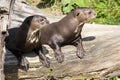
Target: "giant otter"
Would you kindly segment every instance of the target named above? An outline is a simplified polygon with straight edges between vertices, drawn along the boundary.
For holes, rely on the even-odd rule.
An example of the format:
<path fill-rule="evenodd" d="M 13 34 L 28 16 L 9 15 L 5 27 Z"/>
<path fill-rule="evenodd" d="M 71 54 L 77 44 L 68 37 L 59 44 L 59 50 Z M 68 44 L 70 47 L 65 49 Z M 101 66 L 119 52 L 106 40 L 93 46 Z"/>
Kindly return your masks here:
<path fill-rule="evenodd" d="M 83 58 L 84 54 L 85 56 L 85 51 L 82 44 L 81 32 L 83 27 L 85 23 L 86 22 L 96 17 L 96 14 L 94 10 L 90 8 L 86 8 L 86 7 L 84 8 L 80 8 L 76 9 L 71 12 L 66 16 L 64 18 L 57 22 L 52 23 L 48 25 L 47 25 L 41 29 L 41 35 L 40 40 L 42 45 L 45 44 L 49 45 L 54 51 L 55 52 L 55 56 L 56 60 L 60 63 L 64 61 L 64 56 L 61 50 L 61 47 L 67 45 L 74 45 L 77 49 L 76 55 L 80 58 Z M 50 66 L 49 62 L 47 64 L 47 65 L 49 64 Z M 48 59 L 47 62 L 48 61 L 49 61 Z"/>
<path fill-rule="evenodd" d="M 43 54 L 41 54 L 45 52 L 42 50 L 46 48 L 42 47 L 42 46 L 39 40 L 40 38 L 40 32 L 35 32 L 38 30 L 39 30 L 46 25 L 50 24 L 49 23 L 49 22 L 46 18 L 46 17 L 39 15 L 31 15 L 33 16 L 28 16 L 23 22 L 22 24 L 17 30 L 15 34 L 15 36 L 9 36 L 9 38 L 5 38 L 10 40 L 6 40 L 6 45 L 7 49 L 11 51 L 16 57 L 18 61 L 18 65 L 23 69 L 27 71 L 29 67 L 29 64 L 27 60 L 23 55 L 24 53 L 32 51 L 36 52 L 38 54 L 41 61 L 43 60 Z M 47 61 L 46 65 L 46 67 L 48 62 L 49 64 L 49 61 Z M 47 58 L 46 56 L 45 58 Z M 48 58 L 47 60 L 49 60 Z M 44 61 L 45 63 L 45 60 Z"/>

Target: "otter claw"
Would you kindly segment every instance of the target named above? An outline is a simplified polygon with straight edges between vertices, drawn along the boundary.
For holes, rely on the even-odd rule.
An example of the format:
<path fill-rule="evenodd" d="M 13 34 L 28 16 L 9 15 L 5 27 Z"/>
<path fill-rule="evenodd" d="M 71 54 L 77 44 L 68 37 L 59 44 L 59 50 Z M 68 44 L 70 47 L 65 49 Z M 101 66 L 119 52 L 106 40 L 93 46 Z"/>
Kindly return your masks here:
<path fill-rule="evenodd" d="M 29 64 L 28 60 L 24 57 L 21 59 L 21 63 L 20 61 L 19 66 L 22 70 L 27 71 L 29 68 Z"/>
<path fill-rule="evenodd" d="M 77 57 L 80 57 L 78 58 L 83 59 L 83 57 L 84 57 L 86 52 L 84 51 L 82 52 L 78 52 L 76 53 Z"/>
<path fill-rule="evenodd" d="M 60 63 L 62 63 L 64 60 L 64 55 L 60 54 L 62 55 L 55 55 L 56 60 Z"/>

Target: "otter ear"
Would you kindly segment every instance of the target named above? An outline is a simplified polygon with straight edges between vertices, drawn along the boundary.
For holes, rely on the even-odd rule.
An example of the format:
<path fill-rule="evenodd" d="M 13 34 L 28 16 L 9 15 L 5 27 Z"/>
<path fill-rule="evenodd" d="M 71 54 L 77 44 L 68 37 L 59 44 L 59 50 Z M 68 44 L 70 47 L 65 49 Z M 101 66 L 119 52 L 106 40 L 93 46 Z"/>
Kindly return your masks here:
<path fill-rule="evenodd" d="M 81 15 L 80 14 L 80 12 L 75 15 L 77 16 Z"/>
<path fill-rule="evenodd" d="M 30 22 L 30 20 L 27 20 L 26 23 L 29 24 Z"/>
<path fill-rule="evenodd" d="M 73 11 L 74 18 L 75 17 L 76 17 L 80 15 L 81 13 L 78 11 Z"/>
<path fill-rule="evenodd" d="M 26 24 L 30 24 L 33 19 L 33 16 L 28 16 L 30 17 L 27 17 L 24 21 Z"/>

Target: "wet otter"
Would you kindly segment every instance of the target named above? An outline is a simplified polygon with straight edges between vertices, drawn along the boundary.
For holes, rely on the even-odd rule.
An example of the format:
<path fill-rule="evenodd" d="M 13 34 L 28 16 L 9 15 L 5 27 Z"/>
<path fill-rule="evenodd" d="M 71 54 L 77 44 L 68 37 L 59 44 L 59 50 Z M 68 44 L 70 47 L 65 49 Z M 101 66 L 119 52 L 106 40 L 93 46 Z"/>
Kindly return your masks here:
<path fill-rule="evenodd" d="M 96 17 L 96 14 L 93 9 L 89 8 L 78 8 L 80 9 L 76 9 L 71 12 L 66 16 L 64 18 L 57 22 L 52 23 L 46 26 L 41 29 L 41 36 L 40 40 L 42 45 L 45 44 L 49 45 L 54 51 L 55 52 L 55 56 L 56 60 L 60 63 L 64 61 L 64 56 L 61 50 L 61 47 L 67 45 L 74 45 L 77 49 L 76 55 L 80 58 L 83 58 L 84 54 L 85 56 L 85 51 L 82 44 L 81 32 L 83 27 L 85 23 L 86 22 Z M 49 62 L 46 64 L 49 64 L 50 66 Z"/>
<path fill-rule="evenodd" d="M 18 62 L 19 67 L 20 65 L 22 69 L 27 70 L 28 70 L 29 66 L 29 64 L 27 60 L 23 55 L 23 53 L 32 51 L 36 52 L 39 56 L 40 59 L 42 60 L 41 56 L 44 54 L 41 54 L 45 52 L 42 50 L 46 48 L 42 47 L 42 46 L 39 40 L 40 38 L 40 32 L 35 32 L 38 30 L 39 30 L 46 25 L 50 24 L 49 23 L 49 22 L 46 18 L 46 17 L 39 15 L 33 15 L 28 17 L 23 21 L 23 22 L 21 26 L 20 26 L 15 34 L 15 36 L 10 37 L 8 42 L 6 42 L 6 45 L 7 49 L 11 51 L 16 57 L 19 63 Z M 49 62 L 48 60 L 47 62 Z"/>

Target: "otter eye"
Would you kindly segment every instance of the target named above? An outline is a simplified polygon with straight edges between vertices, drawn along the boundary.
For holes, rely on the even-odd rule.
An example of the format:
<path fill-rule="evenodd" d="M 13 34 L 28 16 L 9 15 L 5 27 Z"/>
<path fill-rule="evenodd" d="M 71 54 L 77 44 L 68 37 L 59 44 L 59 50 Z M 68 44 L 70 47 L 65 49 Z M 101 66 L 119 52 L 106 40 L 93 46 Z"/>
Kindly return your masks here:
<path fill-rule="evenodd" d="M 45 19 L 40 19 L 40 21 L 43 21 Z"/>
<path fill-rule="evenodd" d="M 88 14 L 91 14 L 93 12 L 89 11 Z"/>
<path fill-rule="evenodd" d="M 77 13 L 77 15 L 78 17 L 80 13 Z"/>

